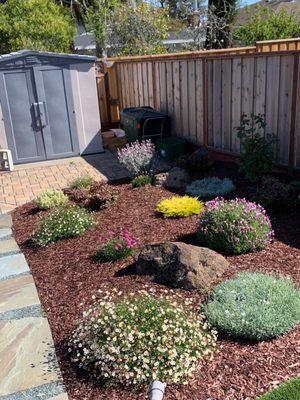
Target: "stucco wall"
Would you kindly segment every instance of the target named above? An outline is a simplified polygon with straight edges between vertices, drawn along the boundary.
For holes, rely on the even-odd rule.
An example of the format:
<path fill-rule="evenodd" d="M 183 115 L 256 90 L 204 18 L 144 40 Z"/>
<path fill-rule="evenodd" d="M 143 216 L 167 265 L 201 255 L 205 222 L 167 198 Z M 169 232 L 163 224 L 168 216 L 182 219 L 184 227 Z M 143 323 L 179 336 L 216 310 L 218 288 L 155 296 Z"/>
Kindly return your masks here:
<path fill-rule="evenodd" d="M 71 77 L 72 83 L 77 126 L 80 151 L 81 154 L 89 154 L 103 151 L 101 135 L 101 127 L 98 102 L 94 65 L 89 63 L 80 63 L 71 65 Z"/>
<path fill-rule="evenodd" d="M 5 130 L 3 118 L 1 104 L 0 102 L 0 148 L 7 148 L 7 144 Z"/>

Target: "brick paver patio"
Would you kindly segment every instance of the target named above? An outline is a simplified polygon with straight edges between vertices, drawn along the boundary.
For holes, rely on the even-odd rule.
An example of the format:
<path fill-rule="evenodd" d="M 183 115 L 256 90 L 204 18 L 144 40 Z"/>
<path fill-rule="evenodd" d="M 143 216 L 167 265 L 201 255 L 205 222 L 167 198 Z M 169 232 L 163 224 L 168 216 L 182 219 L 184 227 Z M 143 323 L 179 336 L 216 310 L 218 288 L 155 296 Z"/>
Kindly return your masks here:
<path fill-rule="evenodd" d="M 32 200 L 41 193 L 47 189 L 52 188 L 64 188 L 68 186 L 69 182 L 77 177 L 89 174 L 97 180 L 114 181 L 125 178 L 127 175 L 126 171 L 120 166 L 115 155 L 107 151 L 106 153 L 81 157 L 77 157 L 60 160 L 50 161 L 16 166 L 14 171 L 10 172 L 0 172 L 0 214 L 8 212 L 12 210 L 16 207 Z"/>

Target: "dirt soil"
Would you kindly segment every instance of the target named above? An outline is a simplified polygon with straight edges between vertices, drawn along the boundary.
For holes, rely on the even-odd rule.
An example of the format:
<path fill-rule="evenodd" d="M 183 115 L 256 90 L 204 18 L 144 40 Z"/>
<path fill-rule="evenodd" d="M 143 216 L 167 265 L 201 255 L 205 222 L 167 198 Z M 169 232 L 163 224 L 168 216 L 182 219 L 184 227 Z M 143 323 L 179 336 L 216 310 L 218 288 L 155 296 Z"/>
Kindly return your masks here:
<path fill-rule="evenodd" d="M 70 400 L 127 400 L 148 399 L 147 390 L 139 392 L 111 388 L 78 373 L 72 366 L 68 357 L 67 344 L 70 334 L 82 312 L 91 301 L 91 297 L 98 289 L 107 290 L 117 288 L 126 292 L 140 290 L 146 285 L 162 288 L 147 277 L 135 275 L 133 259 L 107 264 L 96 264 L 92 257 L 100 242 L 100 237 L 109 231 L 117 232 L 126 227 L 137 239 L 141 247 L 144 243 L 172 240 L 177 240 L 195 243 L 195 234 L 199 220 L 198 216 L 182 219 L 162 219 L 155 214 L 155 208 L 158 201 L 173 194 L 165 189 L 153 187 L 133 189 L 127 184 L 117 186 L 119 194 L 117 203 L 95 214 L 97 225 L 81 237 L 61 241 L 44 248 L 34 248 L 30 242 L 30 237 L 45 212 L 39 212 L 32 203 L 19 207 L 14 213 L 14 233 L 17 241 L 25 255 L 34 277 L 42 304 L 48 316 L 62 373 Z M 257 344 L 234 341 L 219 337 L 218 350 L 213 361 L 199 368 L 188 386 L 167 386 L 165 400 L 254 400 L 258 396 L 274 387 L 287 378 L 300 375 L 300 324 L 278 339 Z M 300 284 L 300 212 L 286 210 L 283 214 L 270 215 L 277 239 L 264 251 L 237 256 L 227 257 L 231 264 L 229 271 L 222 279 L 233 276 L 241 270 L 281 273 L 290 276 Z M 238 189 L 237 196 L 250 198 L 255 189 L 250 186 L 237 175 L 235 166 L 220 165 L 209 173 L 221 176 L 231 176 Z M 200 302 L 204 295 L 196 292 L 191 293 L 180 291 Z"/>

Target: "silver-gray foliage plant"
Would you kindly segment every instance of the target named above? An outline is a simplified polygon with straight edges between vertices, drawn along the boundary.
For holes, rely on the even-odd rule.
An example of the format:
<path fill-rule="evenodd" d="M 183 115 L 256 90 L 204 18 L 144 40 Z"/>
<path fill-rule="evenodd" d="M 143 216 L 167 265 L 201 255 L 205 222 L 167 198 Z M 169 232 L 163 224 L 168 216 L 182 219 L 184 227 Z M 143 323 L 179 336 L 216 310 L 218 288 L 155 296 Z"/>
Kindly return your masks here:
<path fill-rule="evenodd" d="M 291 279 L 258 273 L 248 273 L 239 273 L 236 278 L 227 280 L 219 285 L 213 293 L 210 300 L 204 307 L 204 312 L 209 322 L 219 331 L 234 337 L 257 341 L 275 338 L 283 334 L 300 322 L 300 291 Z"/>
<path fill-rule="evenodd" d="M 156 159 L 156 152 L 154 144 L 149 140 L 140 142 L 138 141 L 126 145 L 123 149 L 118 149 L 118 159 L 120 163 L 126 167 L 132 177 L 138 176 L 144 174 L 150 174 L 154 167 Z"/>
<path fill-rule="evenodd" d="M 235 190 L 235 186 L 232 181 L 228 178 L 221 179 L 217 177 L 210 177 L 199 180 L 194 180 L 191 184 L 187 186 L 186 191 L 188 195 L 195 196 L 202 198 L 213 198 L 218 196 L 222 196 L 231 192 Z"/>

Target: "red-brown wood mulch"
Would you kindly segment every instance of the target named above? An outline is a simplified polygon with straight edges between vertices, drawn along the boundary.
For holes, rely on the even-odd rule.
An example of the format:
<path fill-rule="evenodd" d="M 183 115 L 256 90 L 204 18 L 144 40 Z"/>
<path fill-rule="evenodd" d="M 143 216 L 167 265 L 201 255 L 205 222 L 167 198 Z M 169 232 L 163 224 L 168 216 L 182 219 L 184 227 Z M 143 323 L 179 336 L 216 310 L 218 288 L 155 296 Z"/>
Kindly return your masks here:
<path fill-rule="evenodd" d="M 111 264 L 97 264 L 93 261 L 92 256 L 100 242 L 99 237 L 111 230 L 117 232 L 126 227 L 138 240 L 140 245 L 155 241 L 178 240 L 193 242 L 193 235 L 197 228 L 199 217 L 174 220 L 159 218 L 154 212 L 157 201 L 172 194 L 165 189 L 150 187 L 134 190 L 128 184 L 118 186 L 119 196 L 117 203 L 105 210 L 96 213 L 97 226 L 87 232 L 81 237 L 58 242 L 45 248 L 32 248 L 29 239 L 37 224 L 45 213 L 36 211 L 33 204 L 24 205 L 14 212 L 14 233 L 17 241 L 25 255 L 34 276 L 42 304 L 48 316 L 64 380 L 70 400 L 113 400 L 120 399 L 134 400 L 147 398 L 147 390 L 139 392 L 103 387 L 101 383 L 89 380 L 87 376 L 80 376 L 70 363 L 67 351 L 67 343 L 74 325 L 97 289 L 110 290 L 115 287 L 126 292 L 139 290 L 146 285 L 162 287 L 152 282 L 148 277 L 136 276 L 131 265 L 132 259 Z M 213 360 L 197 372 L 188 386 L 178 387 L 168 385 L 165 396 L 165 400 L 252 400 L 289 377 L 300 375 L 300 325 L 278 339 L 256 344 L 246 343 L 220 338 L 218 344 L 218 351 Z M 277 239 L 264 251 L 239 256 L 227 257 L 231 264 L 230 270 L 222 279 L 232 276 L 239 271 L 246 270 L 265 272 L 279 272 L 290 276 L 300 284 L 300 214 L 295 211 L 271 217 Z M 241 180 L 239 196 L 251 192 Z M 201 294 L 192 292 L 192 296 L 197 300 L 201 301 Z"/>

